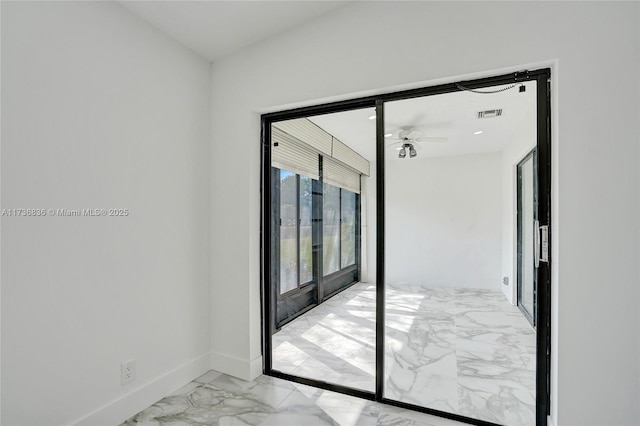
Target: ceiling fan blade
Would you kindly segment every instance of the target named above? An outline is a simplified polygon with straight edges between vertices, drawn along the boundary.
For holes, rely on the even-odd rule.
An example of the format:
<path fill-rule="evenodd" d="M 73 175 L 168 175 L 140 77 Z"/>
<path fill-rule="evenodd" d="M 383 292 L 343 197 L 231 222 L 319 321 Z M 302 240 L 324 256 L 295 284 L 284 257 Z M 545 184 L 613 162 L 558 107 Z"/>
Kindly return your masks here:
<path fill-rule="evenodd" d="M 444 137 L 419 137 L 421 138 L 417 138 L 416 141 L 421 142 L 440 142 L 440 143 L 449 141 L 448 140 L 448 138 Z"/>
<path fill-rule="evenodd" d="M 412 129 L 405 135 L 404 135 L 407 139 L 411 140 L 415 140 L 420 138 L 423 133 L 419 131 Z"/>

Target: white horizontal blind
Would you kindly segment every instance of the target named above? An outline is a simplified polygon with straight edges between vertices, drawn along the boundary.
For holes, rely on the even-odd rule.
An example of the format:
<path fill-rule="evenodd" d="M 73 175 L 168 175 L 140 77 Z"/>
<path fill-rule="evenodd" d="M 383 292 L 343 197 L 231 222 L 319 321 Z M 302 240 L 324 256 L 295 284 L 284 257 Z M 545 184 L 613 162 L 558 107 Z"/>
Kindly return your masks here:
<path fill-rule="evenodd" d="M 319 179 L 319 157 L 318 153 L 296 138 L 286 133 L 274 125 L 272 128 L 272 166 L 280 169 L 284 169 L 300 175 L 307 176 L 317 180 Z"/>
<path fill-rule="evenodd" d="M 323 182 L 342 188 L 343 188 L 358 194 L 360 193 L 360 173 L 329 157 L 323 157 Z"/>
<path fill-rule="evenodd" d="M 294 137 L 308 145 L 322 154 L 331 155 L 332 141 L 332 136 L 306 118 L 300 118 L 274 123 L 273 126 L 278 128 L 288 134 Z"/>
<path fill-rule="evenodd" d="M 337 139 L 333 137 L 332 152 L 332 157 L 353 168 L 366 176 L 370 176 L 370 165 L 369 161 L 345 144 Z"/>
<path fill-rule="evenodd" d="M 323 155 L 323 180 L 328 183 L 360 194 L 360 174 L 370 175 L 370 162 L 345 144 L 306 118 L 301 118 L 277 122 L 272 125 L 272 166 L 317 179 L 319 174 L 319 155 Z"/>

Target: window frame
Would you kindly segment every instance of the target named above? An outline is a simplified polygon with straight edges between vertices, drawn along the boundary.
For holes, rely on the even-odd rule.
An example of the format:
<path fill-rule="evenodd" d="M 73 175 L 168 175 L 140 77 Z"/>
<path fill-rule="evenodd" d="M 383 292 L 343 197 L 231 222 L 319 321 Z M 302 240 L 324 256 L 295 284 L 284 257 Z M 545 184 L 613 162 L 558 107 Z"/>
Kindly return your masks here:
<path fill-rule="evenodd" d="M 296 194 L 294 198 L 296 201 L 295 214 L 296 264 L 296 286 L 293 288 L 284 292 L 281 291 L 282 285 L 282 273 L 281 254 L 282 254 L 280 233 L 278 233 L 278 240 L 277 244 L 278 250 L 277 254 L 278 258 L 277 290 L 279 296 L 285 296 L 300 290 L 304 287 L 314 282 L 314 276 L 313 271 L 310 280 L 303 282 L 301 280 L 301 226 L 301 188 L 300 181 L 301 175 L 286 169 L 281 169 L 274 167 L 278 174 L 280 184 L 277 186 L 278 190 L 278 211 L 279 227 L 282 227 L 281 201 L 282 186 L 281 185 L 283 172 L 291 173 L 295 179 L 295 186 Z M 312 186 L 314 179 L 310 178 Z M 312 227 L 313 225 L 313 220 L 311 217 Z"/>

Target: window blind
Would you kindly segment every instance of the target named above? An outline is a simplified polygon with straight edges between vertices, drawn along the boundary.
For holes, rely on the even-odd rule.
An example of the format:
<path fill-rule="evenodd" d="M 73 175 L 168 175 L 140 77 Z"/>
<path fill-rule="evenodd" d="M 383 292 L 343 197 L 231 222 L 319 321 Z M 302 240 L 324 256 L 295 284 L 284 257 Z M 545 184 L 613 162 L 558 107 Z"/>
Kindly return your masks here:
<path fill-rule="evenodd" d="M 306 118 L 302 118 L 278 122 L 273 125 L 275 127 L 305 143 L 318 152 L 327 155 L 331 155 L 332 143 L 332 136 Z"/>
<path fill-rule="evenodd" d="M 369 161 L 345 144 L 336 138 L 333 138 L 332 147 L 332 157 L 338 160 L 344 164 L 354 169 L 367 176 L 370 176 L 370 165 Z"/>
<path fill-rule="evenodd" d="M 272 166 L 286 170 L 315 179 L 319 179 L 319 155 L 323 156 L 323 181 L 336 186 L 355 192 L 360 194 L 360 174 L 370 175 L 370 162 L 345 144 L 306 118 L 301 118 L 277 122 L 272 125 Z"/>
<path fill-rule="evenodd" d="M 272 166 L 280 169 L 284 169 L 300 175 L 307 176 L 317 180 L 319 179 L 319 157 L 318 152 L 312 149 L 305 143 L 286 133 L 274 125 L 272 128 Z"/>
<path fill-rule="evenodd" d="M 358 194 L 360 193 L 360 172 L 356 171 L 336 160 L 330 157 L 323 157 L 323 182 L 351 191 Z"/>

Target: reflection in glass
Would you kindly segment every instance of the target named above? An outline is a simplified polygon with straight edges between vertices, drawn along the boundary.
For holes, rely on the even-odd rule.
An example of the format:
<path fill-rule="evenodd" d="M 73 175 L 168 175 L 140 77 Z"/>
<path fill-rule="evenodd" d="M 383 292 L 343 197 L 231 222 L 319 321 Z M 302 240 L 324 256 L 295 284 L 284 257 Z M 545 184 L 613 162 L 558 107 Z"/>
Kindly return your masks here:
<path fill-rule="evenodd" d="M 272 198 L 272 248 L 270 293 L 273 297 L 268 318 L 272 321 L 271 350 L 271 369 L 300 377 L 371 392 L 375 389 L 376 355 L 376 284 L 366 280 L 375 278 L 375 226 L 366 227 L 367 219 L 375 223 L 375 180 L 368 177 L 371 173 L 370 162 L 375 159 L 375 122 L 367 119 L 375 112 L 369 108 L 275 122 L 271 124 Z"/>
<path fill-rule="evenodd" d="M 300 176 L 300 218 L 299 222 L 300 258 L 300 283 L 303 284 L 312 280 L 313 269 L 312 252 L 312 178 L 305 176 Z"/>
<path fill-rule="evenodd" d="M 521 92 L 515 87 L 495 94 L 482 94 L 464 91 L 389 102 L 384 105 L 384 132 L 389 135 L 385 150 L 385 358 L 384 397 L 418 406 L 510 426 L 535 424 L 536 392 L 536 332 L 513 302 L 514 288 L 503 285 L 502 276 L 515 277 L 515 166 L 537 142 L 535 88 Z M 508 103 L 508 115 L 483 121 L 477 119 L 477 112 L 489 110 Z M 530 262 L 526 274 L 534 275 Z M 533 261 L 530 249 L 525 255 Z"/>
<path fill-rule="evenodd" d="M 323 195 L 323 267 L 324 275 L 328 275 L 339 270 L 340 266 L 339 262 L 340 254 L 340 189 L 332 185 L 324 183 L 323 188 L 324 188 Z"/>
<path fill-rule="evenodd" d="M 296 175 L 286 170 L 281 170 L 280 175 L 280 272 L 280 290 L 281 294 L 285 293 L 297 287 L 298 278 L 297 267 L 297 249 L 296 245 L 297 235 L 297 198 Z"/>
<path fill-rule="evenodd" d="M 536 279 L 536 272 L 534 268 L 534 250 L 535 238 L 534 240 L 535 202 L 534 193 L 535 185 L 534 166 L 535 154 L 533 153 L 518 166 L 519 172 L 519 209 L 518 214 L 519 228 L 519 245 L 520 253 L 518 253 L 518 303 L 530 322 L 535 326 L 535 311 L 534 306 Z"/>
<path fill-rule="evenodd" d="M 347 190 L 342 189 L 341 206 L 341 267 L 343 268 L 355 263 L 356 237 L 356 222 L 355 218 L 356 210 L 356 194 Z"/>

